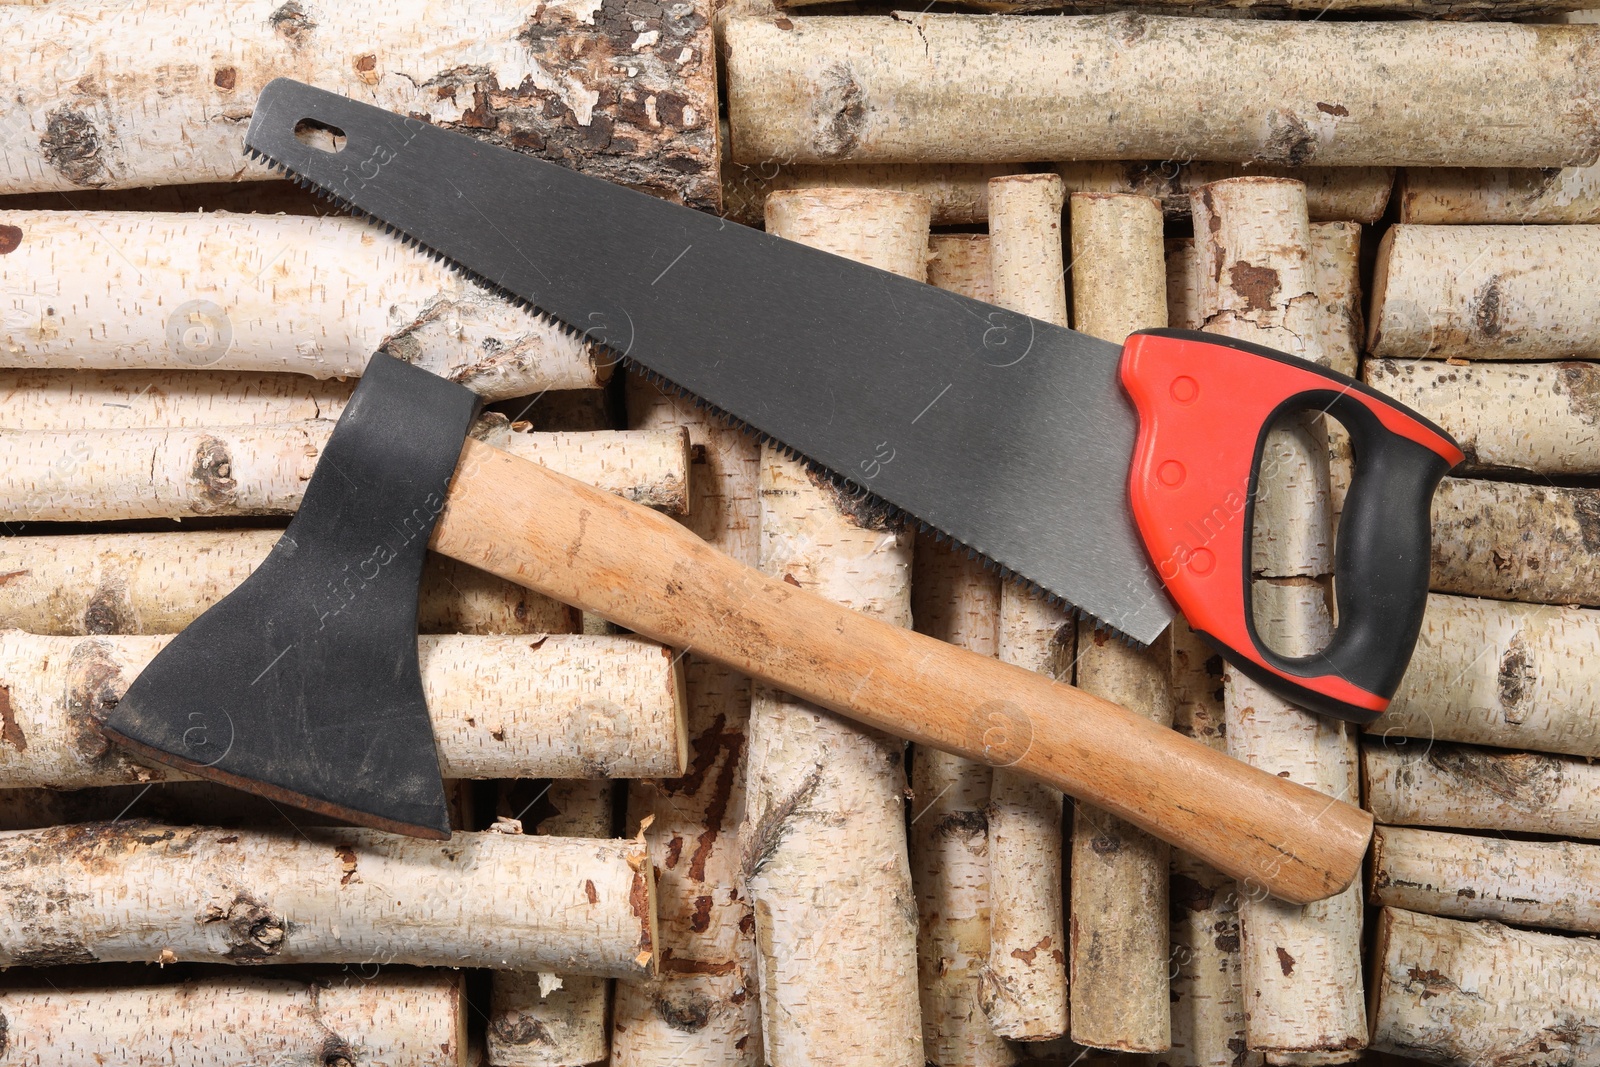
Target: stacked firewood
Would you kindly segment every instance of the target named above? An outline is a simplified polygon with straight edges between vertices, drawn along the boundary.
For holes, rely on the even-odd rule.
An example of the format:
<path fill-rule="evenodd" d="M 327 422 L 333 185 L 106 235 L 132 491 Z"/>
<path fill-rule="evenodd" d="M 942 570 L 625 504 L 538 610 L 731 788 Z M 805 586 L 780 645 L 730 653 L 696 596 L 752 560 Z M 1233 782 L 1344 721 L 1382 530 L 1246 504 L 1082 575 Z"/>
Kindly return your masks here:
<path fill-rule="evenodd" d="M 1192 1067 L 1355 1063 L 1600 1064 L 1600 855 L 1600 567 L 1600 309 L 1600 28 L 1576 26 L 1584 0 L 1149 0 L 1136 8 L 1055 0 L 978 0 L 963 12 L 609 0 L 528 5 L 296 0 L 53 0 L 0 8 L 9 57 L 0 110 L 0 827 L 0 1063 L 402 1064 L 981 1067 L 1078 1060 Z M 802 464 L 612 364 L 612 355 L 266 174 L 241 147 L 256 92 L 285 74 L 1110 341 L 1169 324 L 1254 341 L 1365 380 L 1448 429 L 1469 455 L 1435 498 L 1432 596 L 1419 648 L 1392 710 L 1366 733 L 1286 704 L 1229 669 L 1181 623 L 1149 650 L 1125 646 L 819 480 Z M 421 666 L 458 834 L 443 844 L 354 829 L 131 760 L 97 726 L 162 644 L 251 573 L 287 522 L 369 355 L 382 350 L 474 388 L 488 402 L 474 436 L 675 516 L 725 554 L 863 612 L 1078 685 L 1262 768 L 1370 808 L 1380 824 L 1365 879 L 1313 906 L 1286 905 L 1100 811 L 1015 774 L 1007 722 L 990 723 L 988 764 L 905 743 L 439 556 L 424 573 L 419 618 Z M 1329 640 L 1335 532 L 1355 458 L 1338 423 L 1306 413 L 1275 425 L 1265 448 L 1252 561 L 1256 623 L 1278 652 L 1308 654 Z"/>

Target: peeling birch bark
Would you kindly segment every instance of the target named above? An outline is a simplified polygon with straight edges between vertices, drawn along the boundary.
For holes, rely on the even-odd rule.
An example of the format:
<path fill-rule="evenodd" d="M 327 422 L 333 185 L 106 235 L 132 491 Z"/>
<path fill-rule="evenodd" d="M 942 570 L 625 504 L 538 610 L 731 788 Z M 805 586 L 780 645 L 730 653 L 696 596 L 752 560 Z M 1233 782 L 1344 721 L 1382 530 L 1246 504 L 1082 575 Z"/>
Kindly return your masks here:
<path fill-rule="evenodd" d="M 654 969 L 654 893 L 642 842 L 524 837 L 493 833 L 457 833 L 446 843 L 363 830 L 308 828 L 302 833 L 167 826 L 133 819 L 0 835 L 0 870 L 7 887 L 0 899 L 1 958 L 6 966 L 107 961 L 198 961 L 243 965 L 302 962 L 407 964 L 565 971 L 616 976 L 645 974 Z"/>
<path fill-rule="evenodd" d="M 178 632 L 233 589 L 263 561 L 282 533 L 280 529 L 66 535 L 16 536 L 0 539 L 0 625 L 44 635 L 157 634 Z M 509 634 L 568 633 L 577 629 L 574 609 L 450 558 L 430 553 L 424 565 L 419 596 L 420 633 Z"/>
<path fill-rule="evenodd" d="M 292 374 L 182 371 L 0 370 L 0 430 L 45 431 L 202 427 L 210 425 L 257 425 L 322 419 L 337 420 L 354 388 L 354 381 L 332 379 L 318 380 Z"/>
<path fill-rule="evenodd" d="M 791 696 L 756 685 L 750 714 L 745 872 L 754 904 L 765 1058 L 774 1067 L 848 1062 L 865 1066 L 920 1067 L 924 1062 L 917 978 L 917 909 L 906 848 L 904 742 L 853 724 Z M 898 626 L 910 624 L 911 537 L 897 526 L 860 508 L 770 444 L 761 449 L 761 569 Z M 925 277 L 929 204 L 920 197 L 884 192 L 819 189 L 776 193 L 767 200 L 768 231 L 920 280 Z"/>
<path fill-rule="evenodd" d="M 273 77 L 288 76 L 358 100 L 697 206 L 715 207 L 718 201 L 716 106 L 709 4 L 690 2 L 642 13 L 612 0 L 558 0 L 535 9 L 487 8 L 467 12 L 417 0 L 382 5 L 314 0 L 157 0 L 134 9 L 111 0 L 0 9 L 0 34 L 21 58 L 2 69 L 11 89 L 0 108 L 7 149 L 0 157 L 0 192 L 130 187 L 263 178 L 272 172 L 244 157 L 243 138 L 258 93 Z M 129 52 L 128 40 L 156 42 L 158 47 Z"/>
<path fill-rule="evenodd" d="M 1080 1044 L 1129 1052 L 1162 1052 L 1171 1046 L 1171 1013 L 1169 986 L 1168 845 L 1093 806 L 1075 803 L 1071 838 L 1069 952 L 1072 1039 Z M 1070 202 L 1071 259 L 1075 325 L 1080 331 L 1120 344 L 1135 330 L 1167 327 L 1161 203 L 1153 198 L 1111 193 L 1074 193 Z M 1166 642 L 1147 650 L 1131 648 L 1079 620 L 1077 686 L 1170 726 L 1173 713 Z"/>
<path fill-rule="evenodd" d="M 809 188 L 844 188 L 898 192 L 925 197 L 930 203 L 932 225 L 958 225 L 984 222 L 988 213 L 988 180 L 1012 172 L 1013 168 L 1005 164 L 884 164 L 848 165 L 784 164 L 766 162 L 725 165 L 723 176 L 724 214 L 748 225 L 762 225 L 765 198 L 772 192 Z"/>
<path fill-rule="evenodd" d="M 1265 1056 L 1247 1048 L 1245 1033 L 1246 1010 L 1241 985 L 1239 895 L 1236 881 L 1181 850 L 1172 848 L 1169 890 L 1171 960 L 1170 964 L 1171 1048 L 1150 1058 L 1153 1067 L 1260 1067 Z M 1218 750 L 1227 750 L 1222 659 L 1179 617 L 1169 629 L 1170 675 L 1175 729 Z"/>
<path fill-rule="evenodd" d="M 1391 743 L 1400 737 L 1459 742 L 1600 758 L 1600 722 L 1594 714 L 1594 694 L 1600 690 L 1600 611 L 1431 595 L 1417 646 L 1407 671 L 1385 715 L 1365 729 Z"/>
<path fill-rule="evenodd" d="M 1508 360 L 1548 360 L 1600 354 L 1600 311 L 1589 297 L 1588 281 L 1600 270 L 1600 226 L 1437 226 L 1395 225 L 1384 234 L 1375 269 L 1367 349 L 1374 356 L 1404 359 L 1433 358 Z"/>
<path fill-rule="evenodd" d="M 1446 477 L 1433 498 L 1431 587 L 1438 592 L 1565 605 L 1600 606 L 1600 490 Z"/>
<path fill-rule="evenodd" d="M 1374 950 L 1374 1049 L 1454 1067 L 1591 1067 L 1600 1059 L 1600 941 L 1514 930 L 1493 922 L 1469 923 L 1387 908 L 1380 913 Z"/>
<path fill-rule="evenodd" d="M 1469 168 L 1409 168 L 1402 172 L 1398 187 L 1399 222 L 1409 224 L 1461 224 L 1540 223 L 1579 224 L 1600 222 L 1600 165 L 1553 169 Z"/>
<path fill-rule="evenodd" d="M 1600 883 L 1600 846 L 1566 841 L 1525 841 L 1412 828 L 1376 827 L 1368 885 L 1374 905 L 1466 919 L 1491 919 L 1523 925 L 1590 933 L 1600 932 L 1600 901 L 1593 888 Z"/>
<path fill-rule="evenodd" d="M 486 1045 L 489 1061 L 495 1067 L 576 1067 L 606 1060 L 608 1053 L 607 1018 L 611 998 L 609 979 L 595 976 L 530 972 L 496 971 L 493 975 Z M 511 819 L 535 834 L 563 837 L 599 839 L 612 835 L 612 790 L 610 780 L 552 780 L 537 810 Z"/>
<path fill-rule="evenodd" d="M 658 877 L 661 973 L 655 980 L 617 984 L 611 1060 L 616 1067 L 655 1067 L 674 1062 L 706 1067 L 759 1067 L 762 1057 L 753 914 L 740 869 L 742 854 L 738 831 L 746 807 L 745 752 L 750 705 L 750 682 L 743 676 L 689 652 L 684 656 L 690 758 L 687 775 L 630 785 L 628 815 L 630 826 L 654 818 L 645 834 Z M 760 447 L 752 436 L 727 425 L 686 398 L 666 393 L 638 377 L 627 380 L 630 425 L 643 429 L 685 428 L 691 443 L 690 512 L 682 521 L 720 551 L 753 566 L 759 562 L 758 478 Z"/>
<path fill-rule="evenodd" d="M 1065 895 L 1062 883 L 1064 799 L 1062 793 L 1001 766 L 994 768 L 988 816 L 988 847 L 990 862 L 990 941 L 987 963 L 980 974 L 980 1003 L 994 1033 L 1017 1041 L 1042 1041 L 1064 1036 L 1069 1030 L 1068 1002 L 1067 931 L 1063 916 Z M 1064 185 L 1056 174 L 999 177 L 990 182 L 990 240 L 992 293 L 996 305 L 1063 326 L 1068 323 L 1063 240 Z M 1074 629 L 1069 615 L 1009 582 L 1001 589 L 999 658 L 1038 671 L 1057 666 L 1050 658 L 1060 651 L 1058 633 Z"/>
<path fill-rule="evenodd" d="M 1287 166 L 1565 166 L 1593 164 L 1600 142 L 1595 115 L 1600 58 L 1591 36 L 1579 27 L 1401 22 L 1253 21 L 1156 17 L 1134 14 L 1033 19 L 978 15 L 900 13 L 868 16 L 729 18 L 722 27 L 733 159 L 742 162 L 1028 162 L 1042 160 L 1194 159 Z M 1395 84 L 1428 85 L 1428 122 L 1393 104 Z M 1150 85 L 1170 83 L 1182 90 L 1151 94 Z"/>
<path fill-rule="evenodd" d="M 918 972 L 925 1060 L 936 1067 L 1004 1067 L 1017 1060 L 1014 1051 L 994 1032 L 979 1005 L 979 977 L 988 959 L 990 943 L 990 864 L 987 815 L 994 772 L 990 766 L 917 745 L 912 756 L 912 818 L 910 824 L 910 858 L 919 914 Z M 1001 582 L 985 564 L 930 536 L 918 536 L 913 554 L 912 614 L 917 631 L 988 657 L 998 653 Z M 988 236 L 979 234 L 935 235 L 929 241 L 928 282 L 975 299 L 992 300 L 993 290 Z"/>
<path fill-rule="evenodd" d="M 1318 18 L 1333 12 L 1354 16 L 1392 14 L 1412 17 L 1460 20 L 1530 18 L 1568 12 L 1593 0 L 1414 0 L 1137 0 L 1135 7 L 1149 14 L 1178 14 L 1188 17 L 1281 18 L 1292 12 L 1302 12 Z M 1118 10 L 1117 5 L 1084 4 L 1074 0 L 964 0 L 962 6 L 993 12 L 1020 13 L 1052 12 L 1081 13 L 1088 9 Z M 786 0 L 786 6 L 823 2 L 827 0 Z"/>
<path fill-rule="evenodd" d="M 1302 185 L 1281 179 L 1239 178 L 1204 186 L 1194 197 L 1199 312 L 1205 330 L 1266 344 L 1325 366 L 1330 357 L 1316 293 L 1318 282 Z M 1273 1055 L 1325 1054 L 1324 1062 L 1355 1060 L 1367 1042 L 1360 959 L 1361 887 L 1355 884 L 1336 896 L 1304 907 L 1284 904 L 1241 882 L 1240 914 L 1242 978 L 1248 1047 Z M 1284 655 L 1305 655 L 1324 646 L 1332 634 L 1325 579 L 1332 572 L 1327 484 L 1327 446 L 1310 421 L 1268 433 L 1252 546 L 1253 596 L 1256 626 L 1264 642 Z M 1358 797 L 1356 731 L 1274 697 L 1237 672 L 1229 670 L 1224 695 L 1227 749 L 1235 757 L 1342 799 Z"/>
<path fill-rule="evenodd" d="M 1379 824 L 1547 834 L 1565 838 L 1600 840 L 1600 765 L 1582 758 L 1530 752 L 1513 752 L 1438 742 L 1410 741 L 1397 737 L 1367 737 L 1362 748 L 1363 796 Z"/>
<path fill-rule="evenodd" d="M 1200 162 L 1180 163 L 1171 161 L 1149 162 L 1091 161 L 1058 163 L 1053 166 L 1071 192 L 1131 193 L 1161 199 L 1165 215 L 1173 220 L 1189 218 L 1191 194 L 1202 185 L 1227 178 L 1250 176 L 1291 178 L 1306 184 L 1308 215 L 1313 222 L 1344 221 L 1372 224 L 1385 214 L 1396 172 L 1391 167 L 1340 167 L 1248 165 Z"/>
<path fill-rule="evenodd" d="M 604 778 L 668 776 L 680 773 L 686 762 L 682 681 L 669 649 L 632 636 L 536 635 L 530 638 L 441 635 L 419 638 L 422 686 L 432 720 L 443 777 L 481 779 L 532 777 Z M 0 788 L 42 787 L 69 789 L 187 779 L 181 772 L 135 761 L 103 737 L 98 727 L 138 674 L 171 637 L 47 637 L 10 630 L 0 632 Z"/>
<path fill-rule="evenodd" d="M 0 365 L 25 369 L 289 371 L 321 379 L 359 375 L 373 351 L 384 351 L 496 399 L 559 389 L 593 388 L 605 382 L 610 365 L 569 331 L 476 285 L 367 222 L 352 218 L 67 211 L 0 211 L 0 314 Z"/>
<path fill-rule="evenodd" d="M 261 426 L 0 432 L 9 460 L 0 474 L 0 521 L 107 521 L 118 519 L 285 515 L 295 512 L 334 425 L 326 419 Z M 679 514 L 687 507 L 688 442 L 680 431 L 620 431 L 520 433 L 502 429 L 487 436 L 494 446 L 644 504 Z"/>
<path fill-rule="evenodd" d="M 56 981 L 0 991 L 0 1017 L 5 1020 L 7 1058 L 36 1067 L 74 1067 L 86 1063 L 144 1067 L 181 1063 L 223 1067 L 256 1067 L 267 1062 L 282 1067 L 340 1067 L 345 1063 L 404 1063 L 411 1067 L 457 1067 L 466 1062 L 467 1014 L 460 973 L 387 968 L 379 973 L 323 978 L 220 976 L 144 985 L 77 985 Z"/>
<path fill-rule="evenodd" d="M 1587 362 L 1454 364 L 1431 360 L 1409 361 L 1376 358 L 1365 363 L 1362 376 L 1368 384 L 1421 413 L 1451 434 L 1466 454 L 1468 469 L 1483 471 L 1511 470 L 1556 475 L 1600 474 L 1600 367 Z"/>

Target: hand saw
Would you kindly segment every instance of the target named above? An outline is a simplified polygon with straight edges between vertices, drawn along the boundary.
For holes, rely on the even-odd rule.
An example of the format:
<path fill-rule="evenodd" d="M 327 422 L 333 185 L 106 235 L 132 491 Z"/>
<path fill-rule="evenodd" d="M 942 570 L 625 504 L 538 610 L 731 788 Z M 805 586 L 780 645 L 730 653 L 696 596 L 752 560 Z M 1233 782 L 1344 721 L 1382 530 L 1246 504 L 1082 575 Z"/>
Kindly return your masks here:
<path fill-rule="evenodd" d="M 1142 645 L 1161 635 L 1177 607 L 1229 662 L 1267 688 L 1304 707 L 1361 723 L 1379 716 L 1398 685 L 1419 632 L 1426 600 L 1432 491 L 1463 453 L 1440 428 L 1354 380 L 1266 348 L 1210 335 L 1162 330 L 1137 333 L 1121 346 L 937 289 L 282 78 L 262 92 L 245 142 L 251 151 L 473 276 L 527 303 L 824 468 L 851 490 L 877 497 Z M 1275 419 L 1298 410 L 1326 411 L 1348 428 L 1357 462 L 1338 533 L 1334 581 L 1339 623 L 1328 646 L 1303 658 L 1280 655 L 1258 637 L 1250 593 L 1251 534 L 1263 443 Z M 295 135 L 306 123 L 340 131 L 345 142 L 338 153 L 310 147 Z"/>

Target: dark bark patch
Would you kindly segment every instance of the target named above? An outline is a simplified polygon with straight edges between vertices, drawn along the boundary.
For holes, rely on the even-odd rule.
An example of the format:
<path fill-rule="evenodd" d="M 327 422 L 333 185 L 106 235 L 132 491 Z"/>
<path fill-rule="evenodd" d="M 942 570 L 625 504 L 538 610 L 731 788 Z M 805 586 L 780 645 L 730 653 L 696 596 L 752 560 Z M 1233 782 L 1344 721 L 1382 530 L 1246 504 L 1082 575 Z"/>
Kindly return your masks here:
<path fill-rule="evenodd" d="M 939 817 L 933 828 L 934 837 L 986 837 L 988 825 L 987 813 L 981 809 L 953 810 Z"/>
<path fill-rule="evenodd" d="M 1326 114 L 1337 117 L 1347 117 L 1350 111 L 1342 105 L 1322 102 L 1318 102 L 1316 106 L 1318 110 Z"/>
<path fill-rule="evenodd" d="M 714 900 L 713 896 L 706 894 L 695 897 L 694 908 L 690 918 L 690 929 L 696 933 L 705 933 L 709 928 L 711 911 Z"/>
<path fill-rule="evenodd" d="M 28 745 L 24 732 L 16 721 L 8 687 L 0 684 L 0 743 L 8 744 L 19 752 L 25 751 Z"/>
<path fill-rule="evenodd" d="M 676 958 L 670 948 L 664 948 L 659 969 L 664 973 L 719 976 L 732 973 L 736 966 L 735 962 L 730 960 L 719 962 Z"/>
<path fill-rule="evenodd" d="M 43 158 L 60 175 L 77 186 L 92 187 L 103 185 L 109 177 L 103 156 L 103 144 L 99 129 L 87 115 L 69 106 L 47 113 L 46 129 L 40 143 Z"/>
<path fill-rule="evenodd" d="M 634 872 L 629 894 L 629 902 L 631 913 L 639 921 L 640 933 L 640 955 L 650 955 L 654 950 L 651 929 L 652 913 L 650 895 L 650 884 L 645 880 L 654 877 L 654 869 L 647 865 L 640 870 Z"/>
<path fill-rule="evenodd" d="M 1500 286 L 1501 278 L 1496 274 L 1481 286 L 1474 295 L 1471 309 L 1474 328 L 1478 334 L 1484 338 L 1496 338 L 1502 333 L 1502 295 Z"/>
<path fill-rule="evenodd" d="M 236 503 L 237 482 L 232 477 L 231 453 L 223 441 L 205 434 L 197 445 L 194 463 L 190 475 L 198 488 L 199 498 L 195 503 L 195 510 L 203 514 Z"/>
<path fill-rule="evenodd" d="M 1173 874 L 1170 880 L 1169 893 L 1169 908 L 1174 922 L 1183 917 L 1183 912 L 1198 912 L 1207 910 L 1213 907 L 1215 899 L 1215 891 L 1194 879 L 1182 874 Z"/>
<path fill-rule="evenodd" d="M 284 918 L 247 893 L 240 891 L 225 910 L 212 905 L 201 919 L 203 923 L 225 923 L 227 930 L 227 942 L 229 946 L 224 956 L 233 962 L 246 964 L 266 962 L 281 953 L 287 937 L 288 925 Z"/>
<path fill-rule="evenodd" d="M 225 91 L 235 89 L 237 82 L 237 70 L 231 66 L 217 69 L 213 76 L 213 82 L 216 87 Z"/>
<path fill-rule="evenodd" d="M 0 225 L 0 255 L 8 254 L 15 251 L 20 245 L 23 233 L 20 227 L 13 225 Z"/>
<path fill-rule="evenodd" d="M 1295 958 L 1282 947 L 1278 946 L 1276 949 L 1276 954 L 1282 974 L 1287 977 L 1292 975 L 1296 962 Z"/>
<path fill-rule="evenodd" d="M 817 75 L 812 102 L 812 115 L 815 128 L 813 143 L 818 155 L 827 158 L 845 157 L 858 146 L 866 115 L 865 94 L 849 66 L 843 63 L 833 63 Z"/>
<path fill-rule="evenodd" d="M 858 528 L 880 531 L 899 531 L 904 525 L 899 510 L 869 491 L 844 483 L 833 475 L 808 464 L 806 470 L 809 480 L 827 495 L 832 506 Z"/>
<path fill-rule="evenodd" d="M 1224 952 L 1237 952 L 1240 947 L 1240 936 L 1236 933 L 1217 935 L 1214 939 L 1215 948 Z"/>
<path fill-rule="evenodd" d="M 703 1029 L 709 1022 L 713 1004 L 709 997 L 701 993 L 691 991 L 676 992 L 657 996 L 654 1002 L 655 1012 L 669 1027 L 687 1033 L 695 1033 Z"/>
<path fill-rule="evenodd" d="M 1230 287 L 1246 301 L 1248 309 L 1254 311 L 1266 311 L 1271 309 L 1281 286 L 1279 271 L 1269 267 L 1260 267 L 1239 259 L 1228 270 Z"/>
<path fill-rule="evenodd" d="M 1121 852 L 1125 843 L 1121 836 L 1111 833 L 1094 834 L 1089 843 L 1092 851 L 1098 856 L 1112 856 Z"/>
<path fill-rule="evenodd" d="M 123 677 L 120 665 L 112 658 L 111 645 L 102 641 L 85 640 L 74 645 L 68 664 L 66 695 L 67 714 L 74 748 L 87 760 L 101 759 L 110 751 L 110 744 L 101 730 L 108 713 L 118 705 L 128 683 Z"/>
<path fill-rule="evenodd" d="M 1572 490 L 1571 495 L 1574 516 L 1579 528 L 1580 539 L 1585 550 L 1590 553 L 1600 553 L 1600 495 L 1592 490 Z"/>
<path fill-rule="evenodd" d="M 704 830 L 696 836 L 696 846 L 691 856 L 687 872 L 689 878 L 697 882 L 704 881 L 707 860 L 718 838 L 729 808 L 734 781 L 740 766 L 745 739 L 742 729 L 727 729 L 725 717 L 719 714 L 704 731 L 693 739 L 693 758 L 685 776 L 663 783 L 663 790 L 672 796 L 697 797 L 709 782 L 711 793 L 704 809 Z"/>
<path fill-rule="evenodd" d="M 596 888 L 592 879 L 586 879 L 584 886 L 586 899 L 590 905 L 598 903 L 598 893 Z"/>
<path fill-rule="evenodd" d="M 757 821 L 744 862 L 744 876 L 747 881 L 759 872 L 762 868 L 777 852 L 792 826 L 800 817 L 813 814 L 811 804 L 820 789 L 822 781 L 822 770 L 820 766 L 812 769 L 796 789 L 767 808 Z"/>
<path fill-rule="evenodd" d="M 1446 993 L 1459 990 L 1459 986 L 1439 970 L 1413 967 L 1407 969 L 1406 992 L 1416 992 L 1422 1001 Z"/>
<path fill-rule="evenodd" d="M 274 31 L 297 47 L 305 44 L 317 27 L 317 22 L 298 0 L 289 0 L 273 11 L 267 21 Z"/>
<path fill-rule="evenodd" d="M 97 958 L 87 948 L 80 939 L 68 936 L 46 939 L 34 947 L 13 953 L 12 966 L 54 966 L 97 962 Z"/>
<path fill-rule="evenodd" d="M 556 1042 L 555 1036 L 543 1021 L 517 1012 L 510 1012 L 496 1017 L 490 1025 L 494 1034 L 502 1043 L 518 1046 L 553 1046 Z"/>
<path fill-rule="evenodd" d="M 325 1067 L 353 1067 L 357 1059 L 355 1051 L 345 1039 L 330 1033 L 324 1039 L 319 1055 L 320 1062 Z"/>
<path fill-rule="evenodd" d="M 84 633 L 94 635 L 121 634 L 133 634 L 138 632 L 137 620 L 130 594 L 125 581 L 118 577 L 107 577 L 96 588 L 89 598 L 84 614 Z"/>
<path fill-rule="evenodd" d="M 1525 720 L 1537 681 L 1537 674 L 1520 631 L 1513 636 L 1501 658 L 1497 672 L 1497 693 L 1501 709 L 1508 722 L 1519 723 Z"/>
<path fill-rule="evenodd" d="M 1556 365 L 1562 380 L 1570 411 L 1583 422 L 1590 425 L 1600 423 L 1600 368 L 1593 364 L 1580 362 L 1567 362 Z"/>
<path fill-rule="evenodd" d="M 1316 137 L 1301 118 L 1292 111 L 1280 110 L 1271 113 L 1268 118 L 1269 133 L 1260 153 L 1260 161 L 1294 167 L 1306 165 L 1315 157 L 1317 150 Z"/>

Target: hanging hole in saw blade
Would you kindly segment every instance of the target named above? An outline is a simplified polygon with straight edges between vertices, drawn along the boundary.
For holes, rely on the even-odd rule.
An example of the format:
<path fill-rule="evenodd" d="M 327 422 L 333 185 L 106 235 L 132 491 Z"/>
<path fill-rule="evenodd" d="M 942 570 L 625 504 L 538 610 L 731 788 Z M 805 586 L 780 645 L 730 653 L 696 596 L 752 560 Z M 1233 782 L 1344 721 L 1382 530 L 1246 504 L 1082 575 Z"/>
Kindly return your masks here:
<path fill-rule="evenodd" d="M 310 117 L 301 119 L 294 127 L 294 133 L 297 140 L 308 146 L 332 154 L 336 154 L 343 151 L 347 138 L 343 129 Z"/>
<path fill-rule="evenodd" d="M 1341 495 L 1334 484 L 1330 448 L 1340 450 L 1339 442 L 1346 440 L 1342 425 L 1331 415 L 1316 407 L 1281 411 L 1264 434 L 1255 486 L 1250 537 L 1250 600 L 1259 642 L 1282 657 L 1295 658 L 1317 654 L 1329 644 L 1336 621 L 1333 593 L 1335 506 Z"/>

